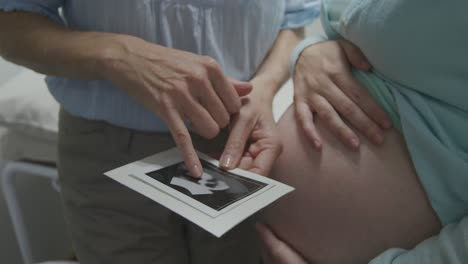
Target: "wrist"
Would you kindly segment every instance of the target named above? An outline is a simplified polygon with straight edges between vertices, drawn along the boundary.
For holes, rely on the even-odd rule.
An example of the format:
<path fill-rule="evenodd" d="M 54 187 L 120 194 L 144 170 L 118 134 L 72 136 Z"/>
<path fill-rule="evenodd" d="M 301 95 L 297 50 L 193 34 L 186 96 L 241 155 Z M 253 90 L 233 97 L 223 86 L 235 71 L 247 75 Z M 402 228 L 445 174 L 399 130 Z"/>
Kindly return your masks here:
<path fill-rule="evenodd" d="M 122 65 L 130 60 L 131 52 L 131 48 L 134 44 L 136 42 L 144 43 L 144 40 L 131 36 L 116 34 L 104 34 L 96 44 L 97 55 L 96 56 L 96 70 L 101 73 L 103 79 L 108 80 L 112 80 L 115 76 L 119 76 L 122 72 Z"/>
<path fill-rule="evenodd" d="M 274 123 L 273 110 L 273 102 L 275 94 L 274 90 L 276 91 L 277 89 L 273 89 L 272 85 L 276 85 L 269 82 L 260 82 L 257 80 L 253 80 L 250 82 L 254 85 L 254 90 L 248 96 L 259 113 L 266 118 L 271 119 Z"/>
<path fill-rule="evenodd" d="M 274 97 L 279 89 L 283 84 L 283 82 L 278 80 L 264 76 L 254 78 L 250 82 L 253 86 L 253 90 L 249 96 L 253 98 L 257 101 L 259 101 L 263 104 L 268 105 L 272 105 Z"/>
<path fill-rule="evenodd" d="M 253 84 L 254 90 L 247 96 L 258 105 L 264 107 L 271 107 L 273 103 L 274 95 L 272 92 L 266 91 L 265 87 L 266 86 Z"/>
<path fill-rule="evenodd" d="M 326 36 L 322 35 L 316 35 L 311 37 L 310 37 L 301 41 L 297 47 L 294 50 L 291 57 L 290 70 L 291 76 L 294 76 L 294 71 L 295 73 L 296 66 L 301 57 L 301 56 L 305 50 L 314 45 L 323 42 L 327 41 L 328 39 Z"/>
<path fill-rule="evenodd" d="M 267 72 L 265 72 L 259 73 L 251 79 L 250 83 L 254 83 L 267 87 L 268 92 L 274 95 L 279 88 L 284 84 L 289 77 L 288 75 L 283 73 L 285 72 L 280 69 L 274 69 Z"/>

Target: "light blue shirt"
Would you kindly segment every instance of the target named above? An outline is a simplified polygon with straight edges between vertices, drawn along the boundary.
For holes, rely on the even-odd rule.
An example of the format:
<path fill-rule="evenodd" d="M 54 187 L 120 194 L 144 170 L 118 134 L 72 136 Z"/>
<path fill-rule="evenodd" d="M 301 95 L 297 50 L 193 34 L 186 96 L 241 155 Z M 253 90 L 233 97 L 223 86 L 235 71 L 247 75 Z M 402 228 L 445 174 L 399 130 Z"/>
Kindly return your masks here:
<path fill-rule="evenodd" d="M 468 19 L 466 15 L 468 8 L 468 1 L 464 0 L 440 1 L 436 0 L 324 0 L 322 19 L 327 36 L 312 38 L 303 42 L 295 53 L 293 61 L 305 47 L 326 39 L 346 38 L 358 46 L 365 54 L 374 67 L 374 72 L 368 73 L 354 71 L 356 77 L 387 111 L 403 134 L 420 180 L 434 209 L 439 217 L 444 227 L 440 234 L 425 241 L 413 249 L 390 249 L 374 259 L 371 264 L 427 264 L 431 263 L 458 264 L 468 264 L 468 51 Z"/>
<path fill-rule="evenodd" d="M 80 30 L 119 33 L 137 36 L 150 42 L 169 47 L 212 57 L 220 64 L 227 75 L 238 80 L 250 80 L 272 46 L 281 29 L 301 27 L 312 22 L 319 14 L 318 0 L 0 0 L 0 10 L 9 11 L 15 10 L 32 12 L 46 16 L 57 23 Z M 47 83 L 52 94 L 65 110 L 76 116 L 94 120 L 103 120 L 115 125 L 143 131 L 167 131 L 165 124 L 151 112 L 147 110 L 131 98 L 123 90 L 104 80 L 87 81 L 48 76 Z M 59 15 L 60 7 L 64 11 Z"/>

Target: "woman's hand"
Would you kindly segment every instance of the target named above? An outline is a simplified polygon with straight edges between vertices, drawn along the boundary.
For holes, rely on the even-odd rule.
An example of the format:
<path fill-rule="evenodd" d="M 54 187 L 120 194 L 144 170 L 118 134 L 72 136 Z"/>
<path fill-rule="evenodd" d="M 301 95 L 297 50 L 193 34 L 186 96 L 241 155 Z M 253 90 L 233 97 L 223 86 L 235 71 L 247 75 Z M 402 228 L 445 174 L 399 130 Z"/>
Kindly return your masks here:
<path fill-rule="evenodd" d="M 273 117 L 272 108 L 272 98 L 265 96 L 262 92 L 268 84 L 253 81 L 254 91 L 247 97 L 242 99 L 243 105 L 239 114 L 235 115 L 232 121 L 230 135 L 220 162 L 221 166 L 226 169 L 233 169 L 237 167 L 265 176 L 269 175 L 270 171 L 273 166 L 274 162 L 281 153 L 281 143 L 276 128 L 276 124 Z"/>
<path fill-rule="evenodd" d="M 366 91 L 361 86 L 353 76 L 351 72 L 351 65 L 363 71 L 369 71 L 371 67 L 364 55 L 356 46 L 345 40 L 338 41 L 328 41 L 313 45 L 304 50 L 296 65 L 294 80 L 295 88 L 295 107 L 297 119 L 308 137 L 316 148 L 320 149 L 322 144 L 313 122 L 314 114 L 325 121 L 328 126 L 344 143 L 353 148 L 357 149 L 360 144 L 359 138 L 348 126 L 345 121 L 355 127 L 373 142 L 380 145 L 383 141 L 383 129 L 391 128 L 391 123 L 385 112 L 379 107 Z"/>
<path fill-rule="evenodd" d="M 257 230 L 263 243 L 263 253 L 264 263 L 275 264 L 308 264 L 300 254 L 296 252 L 288 245 L 279 239 L 274 235 L 272 231 L 265 226 L 261 224 L 257 224 Z"/>
<path fill-rule="evenodd" d="M 187 167 L 193 176 L 202 176 L 202 167 L 192 144 L 191 138 L 185 122 L 189 121 L 194 131 L 203 137 L 210 139 L 218 135 L 219 131 L 230 123 L 230 116 L 239 112 L 241 107 L 240 97 L 249 94 L 252 88 L 250 84 L 229 80 L 223 73 L 219 65 L 213 59 L 186 52 L 154 45 L 137 38 L 127 37 L 119 43 L 121 48 L 117 52 L 113 49 L 108 51 L 106 63 L 107 78 L 123 89 L 140 103 L 164 120 L 168 126 L 175 141 L 182 153 Z"/>

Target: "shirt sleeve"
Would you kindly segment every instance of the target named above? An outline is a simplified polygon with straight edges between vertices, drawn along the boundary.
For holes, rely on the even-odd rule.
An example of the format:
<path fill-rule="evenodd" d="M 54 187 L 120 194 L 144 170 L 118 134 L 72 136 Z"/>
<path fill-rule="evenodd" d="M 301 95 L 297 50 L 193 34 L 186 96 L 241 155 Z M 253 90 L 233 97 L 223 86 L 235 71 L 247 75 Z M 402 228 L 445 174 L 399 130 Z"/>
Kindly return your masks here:
<path fill-rule="evenodd" d="M 65 0 L 0 0 L 0 11 L 10 12 L 15 11 L 22 11 L 29 12 L 41 15 L 47 17 L 53 21 L 60 24 L 65 24 L 59 13 L 59 8 L 62 7 Z"/>
<path fill-rule="evenodd" d="M 320 16 L 320 0 L 286 0 L 286 8 L 285 17 L 282 25 L 282 29 L 294 28 L 298 28 L 312 23 L 316 19 Z"/>
<path fill-rule="evenodd" d="M 323 1 L 320 5 L 320 1 L 316 1 L 317 7 L 318 12 L 321 17 L 322 26 L 325 34 L 321 34 L 307 38 L 300 43 L 295 49 L 291 57 L 290 72 L 293 77 L 294 75 L 294 71 L 298 60 L 304 50 L 310 46 L 329 40 L 334 40 L 340 38 L 340 36 L 335 28 L 339 25 L 340 16 L 330 16 L 329 11 L 329 7 L 327 7 L 327 1 Z M 331 7 L 335 12 L 339 14 L 339 8 L 343 8 L 339 4 L 338 7 L 332 6 Z"/>
<path fill-rule="evenodd" d="M 468 217 L 465 217 L 461 222 L 444 227 L 440 234 L 421 243 L 418 246 L 411 250 L 395 249 L 390 249 L 385 252 L 373 260 L 370 264 L 408 264 L 431 263 L 437 263 L 464 264 L 468 263 Z"/>

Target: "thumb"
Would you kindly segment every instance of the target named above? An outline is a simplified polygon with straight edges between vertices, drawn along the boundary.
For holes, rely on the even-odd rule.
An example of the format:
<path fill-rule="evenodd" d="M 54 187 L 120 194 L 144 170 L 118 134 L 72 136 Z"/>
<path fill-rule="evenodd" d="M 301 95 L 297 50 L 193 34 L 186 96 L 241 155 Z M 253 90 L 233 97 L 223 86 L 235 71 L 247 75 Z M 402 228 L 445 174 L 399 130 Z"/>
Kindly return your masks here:
<path fill-rule="evenodd" d="M 244 82 L 232 79 L 229 79 L 230 82 L 234 87 L 240 97 L 248 95 L 253 89 L 253 85 L 248 82 Z"/>
<path fill-rule="evenodd" d="M 363 71 L 370 71 L 372 67 L 368 60 L 359 47 L 355 46 L 354 44 L 347 40 L 342 40 L 338 41 L 340 45 L 344 51 L 347 58 L 351 65 L 356 68 Z"/>

